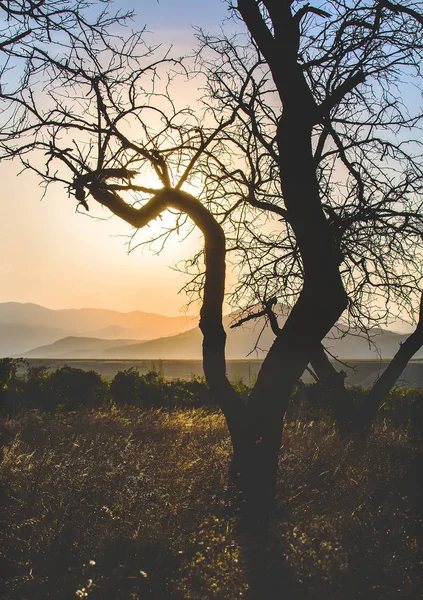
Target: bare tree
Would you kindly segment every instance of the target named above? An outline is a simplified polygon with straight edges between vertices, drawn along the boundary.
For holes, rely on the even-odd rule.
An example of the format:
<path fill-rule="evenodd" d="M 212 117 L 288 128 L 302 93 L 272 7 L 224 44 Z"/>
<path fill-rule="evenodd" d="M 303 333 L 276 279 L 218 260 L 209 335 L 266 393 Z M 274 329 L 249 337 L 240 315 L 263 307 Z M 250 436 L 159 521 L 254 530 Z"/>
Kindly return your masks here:
<path fill-rule="evenodd" d="M 202 295 L 200 325 L 203 335 L 203 360 L 206 379 L 227 421 L 233 445 L 232 475 L 247 496 L 250 525 L 267 519 L 273 494 L 285 412 L 293 388 L 310 361 L 322 360 L 321 341 L 346 310 L 353 323 L 366 327 L 374 315 L 374 303 L 380 296 L 388 309 L 394 302 L 410 307 L 421 279 L 421 171 L 419 142 L 401 139 L 407 130 L 416 131 L 421 115 L 409 115 L 394 91 L 410 73 L 417 81 L 422 48 L 418 13 L 387 3 L 327 2 L 322 10 L 306 4 L 275 1 L 240 0 L 231 8 L 247 29 L 247 37 L 229 40 L 202 35 L 204 49 L 220 56 L 206 67 L 209 86 L 203 118 L 172 100 L 173 77 L 188 76 L 183 63 L 146 45 L 141 34 L 111 39 L 93 29 L 62 39 L 60 52 L 35 44 L 27 60 L 29 79 L 18 91 L 2 92 L 3 103 L 14 111 L 14 119 L 2 131 L 3 150 L 37 172 L 46 185 L 59 182 L 88 210 L 93 200 L 138 229 L 169 209 L 175 212 L 175 232 L 186 217 L 204 234 L 203 269 L 198 280 Z M 247 289 L 247 305 L 261 301 L 276 334 L 246 405 L 226 379 L 224 329 L 222 323 L 226 255 L 230 252 L 244 260 L 242 279 L 235 296 L 240 302 Z M 276 297 L 292 307 L 284 325 L 280 328 L 272 309 Z M 31 72 L 48 85 L 48 102 L 39 103 L 46 89 L 31 82 Z M 153 189 L 142 181 L 151 172 L 158 182 Z M 197 197 L 188 192 L 190 182 L 203 186 Z M 46 156 L 43 168 L 33 158 L 34 152 Z"/>
<path fill-rule="evenodd" d="M 93 43 L 104 49 L 112 42 L 111 28 L 123 25 L 133 16 L 131 11 L 110 12 L 109 7 L 109 0 L 104 1 L 101 6 L 89 0 L 5 0 L 0 3 L 0 88 L 3 100 L 1 108 L 2 126 L 8 136 L 13 127 L 20 131 L 22 124 L 18 119 L 25 118 L 25 112 L 20 103 L 10 102 L 9 98 L 16 98 L 25 93 L 35 94 L 43 85 L 42 80 L 36 77 L 43 72 L 43 62 L 39 60 L 48 47 L 52 54 L 64 56 L 69 49 L 70 40 L 77 46 L 77 41 L 90 38 Z M 44 85 L 48 87 L 48 82 L 44 80 Z M 48 88 L 43 90 L 48 94 Z M 37 54 L 38 60 L 34 60 Z"/>
<path fill-rule="evenodd" d="M 322 207 L 333 236 L 334 251 L 338 252 L 341 276 L 348 295 L 348 307 L 337 327 L 341 336 L 349 332 L 371 334 L 372 327 L 389 324 L 389 320 L 405 314 L 419 319 L 422 268 L 422 197 L 421 106 L 416 92 L 421 84 L 421 17 L 412 7 L 372 2 L 353 6 L 343 2 L 329 2 L 323 7 L 301 6 L 292 18 L 298 23 L 297 62 L 319 112 L 312 129 L 311 144 Z M 221 169 L 232 183 L 232 204 L 238 202 L 244 212 L 232 241 L 234 249 L 246 267 L 234 294 L 236 302 L 246 302 L 252 312 L 249 318 L 267 313 L 271 322 L 267 304 L 271 297 L 291 307 L 300 295 L 306 275 L 301 248 L 291 213 L 287 208 L 281 173 L 280 131 L 285 105 L 270 60 L 264 60 L 265 25 L 276 40 L 266 39 L 277 57 L 277 30 L 273 19 L 282 19 L 283 9 L 264 1 L 261 25 L 255 8 L 250 3 L 247 15 L 258 17 L 249 29 L 254 39 L 249 42 L 239 36 L 229 39 L 200 32 L 210 76 L 207 100 L 210 111 L 239 108 L 238 121 L 225 131 L 229 147 L 238 155 L 242 169 L 226 171 L 223 156 Z M 362 428 L 374 416 L 381 401 L 401 372 L 423 341 L 419 325 L 411 340 L 404 345 L 357 415 L 343 384 L 344 376 L 336 372 L 319 343 L 311 357 L 314 369 L 333 392 L 333 408 L 344 431 L 354 425 Z M 256 224 L 264 220 L 263 213 L 269 215 L 266 235 Z M 291 167 L 299 179 L 303 174 L 303 163 Z M 267 310 L 256 312 L 256 303 L 263 303 Z M 211 181 L 222 176 L 210 172 L 208 176 Z"/>

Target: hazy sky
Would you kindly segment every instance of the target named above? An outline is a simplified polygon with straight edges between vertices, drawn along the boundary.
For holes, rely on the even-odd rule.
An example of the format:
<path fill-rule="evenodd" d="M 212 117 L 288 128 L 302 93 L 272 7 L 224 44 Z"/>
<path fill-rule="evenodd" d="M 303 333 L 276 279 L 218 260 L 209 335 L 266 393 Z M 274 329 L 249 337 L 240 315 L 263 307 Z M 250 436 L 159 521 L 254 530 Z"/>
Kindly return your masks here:
<path fill-rule="evenodd" d="M 103 307 L 125 311 L 140 310 L 175 315 L 187 301 L 186 296 L 176 294 L 186 280 L 183 275 L 168 268 L 191 253 L 198 243 L 198 239 L 172 245 L 161 256 L 155 256 L 146 250 L 127 254 L 126 241 L 132 231 L 130 227 L 115 217 L 101 222 L 75 212 L 76 202 L 58 185 L 40 202 L 42 192 L 34 175 L 27 173 L 17 176 L 20 167 L 4 162 L 0 167 L 0 178 L 2 189 L 2 200 L 0 204 L 0 219 L 2 230 L 0 238 L 0 272 L 2 279 L 0 301 L 35 302 L 51 308 Z M 219 0 L 200 2 L 196 0 L 146 0 L 138 1 L 115 2 L 115 7 L 135 9 L 138 13 L 133 28 L 146 24 L 149 31 L 154 32 L 154 39 L 165 44 L 173 43 L 178 51 L 190 50 L 196 45 L 191 25 L 200 26 L 216 31 L 219 23 L 227 14 L 227 5 Z M 108 219 L 108 213 L 104 210 L 101 215 Z M 191 307 L 191 312 L 198 312 L 198 307 Z"/>

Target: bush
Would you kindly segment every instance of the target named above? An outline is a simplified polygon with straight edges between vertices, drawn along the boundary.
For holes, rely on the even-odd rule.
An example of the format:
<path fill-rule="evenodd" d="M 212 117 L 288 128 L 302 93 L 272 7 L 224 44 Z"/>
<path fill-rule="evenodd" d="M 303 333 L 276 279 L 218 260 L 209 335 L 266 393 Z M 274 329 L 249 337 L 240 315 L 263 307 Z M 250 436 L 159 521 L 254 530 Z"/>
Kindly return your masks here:
<path fill-rule="evenodd" d="M 34 409 L 42 407 L 49 404 L 45 397 L 47 393 L 46 387 L 46 383 L 50 374 L 49 373 L 47 367 L 43 366 L 30 366 L 24 378 L 25 385 L 24 388 L 25 404 L 28 409 Z"/>
<path fill-rule="evenodd" d="M 204 408 L 214 410 L 218 409 L 217 408 L 209 388 L 204 378 L 193 378 L 189 381 L 179 379 L 171 383 L 172 395 L 172 407 L 190 409 L 195 408 Z"/>
<path fill-rule="evenodd" d="M 0 413 L 4 415 L 12 415 L 16 414 L 26 407 L 23 386 L 23 380 L 18 377 L 18 370 L 23 366 L 27 367 L 26 361 L 19 359 L 4 358 L 0 360 Z"/>
<path fill-rule="evenodd" d="M 9 389 L 9 384 L 11 379 L 14 372 L 13 359 L 8 358 L 4 358 L 0 360 L 0 400 L 1 412 L 7 414 L 9 410 L 8 402 L 10 394 Z"/>
<path fill-rule="evenodd" d="M 103 381 L 98 373 L 65 366 L 52 373 L 45 367 L 30 366 L 25 360 L 0 359 L 0 414 L 12 416 L 26 410 L 39 409 L 54 413 L 58 407 L 66 411 L 72 411 L 83 407 L 94 408 L 106 404 L 111 400 L 117 406 L 131 405 L 139 408 L 172 410 L 201 408 L 213 411 L 217 408 L 205 379 L 200 377 L 184 380 L 166 381 L 162 374 L 152 371 L 141 375 L 136 368 L 119 371 L 110 384 Z M 398 388 L 390 392 L 380 408 L 379 418 L 396 427 L 410 429 L 416 438 L 423 438 L 423 389 Z M 285 421 L 315 421 L 333 423 L 333 416 L 327 396 L 328 390 L 320 383 L 307 385 L 300 382 L 293 390 Z M 368 391 L 358 387 L 349 389 L 353 400 L 357 407 L 365 398 Z M 243 400 L 247 402 L 250 388 L 240 380 L 233 385 Z"/>
<path fill-rule="evenodd" d="M 150 372 L 145 375 L 140 375 L 137 369 L 131 367 L 130 369 L 118 372 L 111 383 L 110 391 L 113 402 L 118 406 L 128 404 L 145 408 L 153 406 L 156 400 L 159 407 L 161 403 L 160 399 L 164 381 L 156 372 Z"/>
<path fill-rule="evenodd" d="M 68 366 L 64 366 L 51 374 L 43 380 L 39 381 L 40 388 L 41 406 L 42 409 L 53 412 L 58 405 L 62 405 L 64 409 L 69 411 L 76 410 L 84 406 L 90 408 L 98 407 L 106 402 L 108 395 L 108 387 L 99 374 L 94 371 L 86 371 Z M 45 373 L 39 372 L 38 375 L 44 377 Z"/>
<path fill-rule="evenodd" d="M 111 397 L 115 404 L 119 406 L 127 404 L 148 409 L 155 408 L 171 409 L 176 408 L 216 408 L 209 389 L 203 378 L 194 378 L 190 381 L 178 380 L 171 382 L 164 379 L 163 375 L 154 371 L 141 375 L 134 367 L 117 373 L 110 386 Z"/>

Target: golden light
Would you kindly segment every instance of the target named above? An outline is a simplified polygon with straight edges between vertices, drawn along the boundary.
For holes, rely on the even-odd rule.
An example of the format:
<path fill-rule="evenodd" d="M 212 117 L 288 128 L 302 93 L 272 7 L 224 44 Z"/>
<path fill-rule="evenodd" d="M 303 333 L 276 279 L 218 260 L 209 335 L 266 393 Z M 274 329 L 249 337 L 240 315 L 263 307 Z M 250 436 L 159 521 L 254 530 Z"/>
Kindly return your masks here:
<path fill-rule="evenodd" d="M 183 214 L 175 210 L 166 209 L 156 219 L 151 222 L 137 234 L 134 246 L 135 247 L 140 240 L 143 243 L 156 240 L 159 247 L 161 240 L 165 241 L 166 235 L 173 230 L 173 233 L 166 242 L 171 244 L 177 240 L 178 236 L 180 241 L 185 238 L 192 228 L 192 224 L 188 218 Z M 159 190 L 163 187 L 156 173 L 150 168 L 146 168 L 132 179 L 132 184 L 153 190 Z M 133 193 L 128 195 L 127 201 L 132 203 L 136 206 L 141 206 L 147 202 L 152 195 L 140 192 L 135 196 Z M 196 182 L 185 182 L 182 189 L 196 197 L 200 196 L 202 185 L 200 179 Z M 188 244 L 198 249 L 200 232 L 193 234 L 194 241 Z"/>

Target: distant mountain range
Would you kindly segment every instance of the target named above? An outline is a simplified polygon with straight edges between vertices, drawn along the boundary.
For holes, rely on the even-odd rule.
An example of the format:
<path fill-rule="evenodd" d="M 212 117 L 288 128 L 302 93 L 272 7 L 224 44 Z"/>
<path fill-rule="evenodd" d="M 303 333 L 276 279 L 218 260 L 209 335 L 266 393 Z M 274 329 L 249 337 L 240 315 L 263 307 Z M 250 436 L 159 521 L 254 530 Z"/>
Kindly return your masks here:
<path fill-rule="evenodd" d="M 117 339 L 122 340 L 122 345 L 128 340 L 149 340 L 160 337 L 172 335 L 191 329 L 197 322 L 197 318 L 184 316 L 171 317 L 138 311 L 125 313 L 111 310 L 99 309 L 73 309 L 53 310 L 31 303 L 10 303 L 0 303 L 0 356 L 22 356 L 37 347 L 51 344 L 65 337 L 86 337 L 110 340 Z"/>
<path fill-rule="evenodd" d="M 41 325 L 31 325 L 23 323 L 14 323 L 0 322 L 0 357 L 20 355 L 34 347 L 41 344 L 49 344 L 63 337 L 71 334 L 71 331 L 64 329 L 49 327 Z"/>
<path fill-rule="evenodd" d="M 75 359 L 103 358 L 108 351 L 112 351 L 116 347 L 120 349 L 128 345 L 134 345 L 134 340 L 117 339 L 117 340 L 69 336 L 50 344 L 37 347 L 23 354 L 27 358 L 42 358 Z"/>
<path fill-rule="evenodd" d="M 137 311 L 128 313 L 99 309 L 52 310 L 33 304 L 6 303 L 0 305 L 0 355 L 24 356 L 29 358 L 90 359 L 172 359 L 176 360 L 201 359 L 202 336 L 198 327 L 192 327 L 198 319 L 190 317 L 169 317 Z M 391 359 L 407 336 L 382 329 L 374 329 L 371 333 L 374 346 L 363 335 L 350 333 L 341 338 L 334 333 L 323 342 L 333 355 L 346 359 Z M 269 327 L 263 327 L 264 322 L 260 319 L 246 323 L 243 327 L 233 329 L 229 327 L 238 315 L 234 314 L 225 317 L 224 324 L 227 331 L 227 359 L 263 358 L 273 341 L 274 335 Z M 418 351 L 417 358 L 423 358 L 423 351 Z M 281 322 L 286 317 L 280 317 Z"/>

